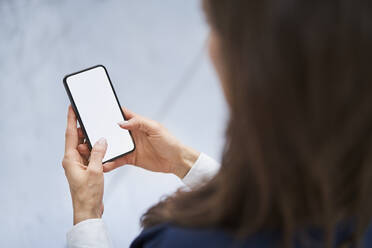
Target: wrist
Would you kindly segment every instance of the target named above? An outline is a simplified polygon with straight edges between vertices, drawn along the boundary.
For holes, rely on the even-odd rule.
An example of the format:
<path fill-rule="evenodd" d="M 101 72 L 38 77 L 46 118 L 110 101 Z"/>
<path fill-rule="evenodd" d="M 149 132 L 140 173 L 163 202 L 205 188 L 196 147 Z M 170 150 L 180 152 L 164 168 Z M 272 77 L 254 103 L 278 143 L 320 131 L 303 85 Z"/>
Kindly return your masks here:
<path fill-rule="evenodd" d="M 181 179 L 183 179 L 187 174 L 190 170 L 198 158 L 200 154 L 201 153 L 197 151 L 191 148 L 192 147 L 183 146 L 181 149 L 179 162 L 175 167 L 173 173 Z"/>
<path fill-rule="evenodd" d="M 74 206 L 73 217 L 73 224 L 75 225 L 85 220 L 90 219 L 94 219 L 101 218 L 102 216 L 103 210 L 101 209 L 86 209 Z"/>
<path fill-rule="evenodd" d="M 101 214 L 96 213 L 92 212 L 74 212 L 73 220 L 73 224 L 75 225 L 85 220 L 90 219 L 97 219 L 102 217 Z"/>

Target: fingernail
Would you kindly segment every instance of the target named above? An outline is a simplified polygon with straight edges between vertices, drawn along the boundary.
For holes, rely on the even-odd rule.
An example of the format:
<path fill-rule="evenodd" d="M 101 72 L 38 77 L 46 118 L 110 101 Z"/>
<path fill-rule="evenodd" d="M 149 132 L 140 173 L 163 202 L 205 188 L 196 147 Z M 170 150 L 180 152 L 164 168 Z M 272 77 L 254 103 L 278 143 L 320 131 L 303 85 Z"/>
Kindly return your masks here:
<path fill-rule="evenodd" d="M 125 120 L 123 121 L 121 121 L 116 124 L 120 125 L 118 126 L 125 125 L 129 122 Z"/>
<path fill-rule="evenodd" d="M 102 145 L 106 145 L 107 143 L 106 139 L 104 138 L 100 138 L 97 143 L 97 144 Z"/>

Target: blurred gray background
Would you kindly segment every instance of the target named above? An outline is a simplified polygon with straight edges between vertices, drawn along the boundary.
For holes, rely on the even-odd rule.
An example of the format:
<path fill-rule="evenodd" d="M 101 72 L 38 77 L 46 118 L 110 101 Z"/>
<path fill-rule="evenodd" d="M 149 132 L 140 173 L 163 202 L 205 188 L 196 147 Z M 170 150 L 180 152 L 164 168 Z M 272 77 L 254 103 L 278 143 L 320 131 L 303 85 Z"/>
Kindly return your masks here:
<path fill-rule="evenodd" d="M 0 111 L 1 115 L 0 128 L 0 198 L 0 247 L 65 247 L 65 234 L 72 227 L 72 209 L 68 186 L 61 164 L 63 154 L 66 113 L 69 102 L 62 84 L 62 78 L 66 74 L 101 63 L 107 67 L 121 103 L 136 112 L 161 122 L 183 142 L 219 160 L 224 140 L 224 133 L 227 111 L 215 73 L 209 61 L 206 46 L 208 28 L 201 7 L 200 0 L 68 0 L 1 0 L 0 5 Z M 174 176 L 148 172 L 129 165 L 105 175 L 105 212 L 103 217 L 115 247 L 127 247 L 135 236 L 140 232 L 139 221 L 140 215 L 163 196 L 172 193 L 183 184 Z"/>

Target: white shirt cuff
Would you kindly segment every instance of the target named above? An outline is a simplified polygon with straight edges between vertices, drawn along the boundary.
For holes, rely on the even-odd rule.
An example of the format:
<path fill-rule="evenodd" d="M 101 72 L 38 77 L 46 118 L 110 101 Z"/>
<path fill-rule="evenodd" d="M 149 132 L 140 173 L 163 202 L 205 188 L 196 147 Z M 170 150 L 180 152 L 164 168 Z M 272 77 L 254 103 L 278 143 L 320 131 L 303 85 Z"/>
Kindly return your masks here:
<path fill-rule="evenodd" d="M 218 172 L 220 165 L 216 161 L 205 154 L 201 153 L 196 161 L 190 170 L 182 180 L 188 187 L 192 188 L 200 185 L 205 182 L 209 180 Z"/>
<path fill-rule="evenodd" d="M 77 224 L 73 226 L 71 230 L 67 234 L 67 248 L 85 248 L 89 247 L 96 248 L 107 248 L 112 247 L 111 242 L 108 235 L 107 230 L 102 219 L 88 219 Z"/>

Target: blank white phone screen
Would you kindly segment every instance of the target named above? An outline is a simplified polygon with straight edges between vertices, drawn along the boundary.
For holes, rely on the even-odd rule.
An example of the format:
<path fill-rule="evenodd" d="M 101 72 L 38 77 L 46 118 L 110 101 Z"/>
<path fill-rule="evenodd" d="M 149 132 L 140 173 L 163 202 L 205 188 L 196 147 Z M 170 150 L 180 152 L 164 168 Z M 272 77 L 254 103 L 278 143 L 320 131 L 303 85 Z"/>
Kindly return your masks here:
<path fill-rule="evenodd" d="M 116 99 L 108 77 L 105 70 L 102 66 L 98 66 L 83 72 L 66 77 L 66 83 L 69 89 L 82 122 L 92 146 L 102 137 L 107 139 L 108 146 L 107 151 L 103 160 L 105 162 L 118 156 L 133 150 L 134 148 L 134 144 L 128 131 L 119 127 L 117 123 L 124 120 L 121 110 Z"/>

